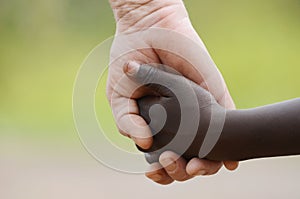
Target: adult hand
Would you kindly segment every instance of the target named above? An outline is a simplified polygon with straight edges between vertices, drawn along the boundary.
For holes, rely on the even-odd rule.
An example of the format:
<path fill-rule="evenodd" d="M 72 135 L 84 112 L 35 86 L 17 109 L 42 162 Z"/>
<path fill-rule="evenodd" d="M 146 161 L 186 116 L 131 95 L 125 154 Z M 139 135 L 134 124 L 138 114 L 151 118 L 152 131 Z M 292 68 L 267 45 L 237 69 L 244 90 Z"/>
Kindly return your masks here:
<path fill-rule="evenodd" d="M 223 79 L 209 55 L 203 43 L 192 26 L 182 0 L 109 0 L 117 22 L 116 36 L 111 49 L 111 61 L 109 69 L 109 74 L 107 86 L 107 95 L 120 133 L 133 139 L 136 144 L 145 149 L 150 148 L 152 144 L 151 132 L 143 118 L 139 116 L 139 111 L 137 106 L 136 99 L 147 94 L 147 90 L 141 89 L 133 95 L 133 91 L 137 86 L 127 78 L 123 70 L 123 66 L 135 64 L 133 61 L 143 64 L 152 63 L 163 64 L 172 67 L 183 75 L 211 92 L 219 104 L 229 109 L 235 109 L 234 104 Z M 199 159 L 195 158 L 188 162 L 173 152 L 167 151 L 160 156 L 159 162 L 150 165 L 149 172 L 145 173 L 147 177 L 160 184 L 169 184 L 175 181 L 185 181 L 197 175 L 210 175 L 215 173 L 222 167 L 223 163 Z M 204 52 L 199 52 L 195 49 L 191 49 L 188 42 L 182 42 L 172 37 L 151 32 L 151 28 L 163 28 L 164 30 L 173 31 L 186 37 L 201 48 Z M 232 170 L 236 169 L 239 163 L 235 162 L 223 162 L 227 169 Z M 190 60 L 197 60 L 192 64 L 184 58 L 190 57 Z M 201 55 L 201 59 L 197 59 L 197 53 Z"/>

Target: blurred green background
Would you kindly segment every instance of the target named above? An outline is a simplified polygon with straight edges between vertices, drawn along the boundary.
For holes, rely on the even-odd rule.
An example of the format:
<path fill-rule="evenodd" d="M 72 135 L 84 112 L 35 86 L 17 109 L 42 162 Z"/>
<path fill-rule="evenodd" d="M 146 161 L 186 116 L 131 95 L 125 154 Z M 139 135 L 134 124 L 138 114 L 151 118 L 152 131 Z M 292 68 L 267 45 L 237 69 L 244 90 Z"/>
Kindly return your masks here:
<path fill-rule="evenodd" d="M 77 134 L 74 126 L 72 112 L 72 90 L 76 74 L 83 60 L 94 47 L 102 41 L 114 34 L 115 26 L 112 12 L 106 0 L 91 0 L 87 1 L 79 0 L 14 0 L 8 1 L 0 0 L 0 137 L 2 141 L 2 153 L 6 150 L 5 156 L 10 156 L 8 149 L 12 148 L 8 141 L 12 143 L 18 140 L 18 147 L 13 145 L 15 150 L 22 150 L 19 144 L 34 140 L 40 143 L 36 150 L 42 149 L 47 145 L 52 147 L 62 142 L 58 150 L 70 147 L 79 147 Z M 200 35 L 210 52 L 217 65 L 222 72 L 238 108 L 246 108 L 298 97 L 300 92 L 300 58 L 300 0 L 267 0 L 261 1 L 233 0 L 225 1 L 215 0 L 205 1 L 185 0 L 193 25 Z M 104 107 L 99 113 L 104 117 L 108 117 L 108 125 L 111 130 L 116 130 L 103 92 L 99 101 Z M 68 149 L 75 157 L 76 153 Z M 101 85 L 102 91 L 105 85 Z"/>

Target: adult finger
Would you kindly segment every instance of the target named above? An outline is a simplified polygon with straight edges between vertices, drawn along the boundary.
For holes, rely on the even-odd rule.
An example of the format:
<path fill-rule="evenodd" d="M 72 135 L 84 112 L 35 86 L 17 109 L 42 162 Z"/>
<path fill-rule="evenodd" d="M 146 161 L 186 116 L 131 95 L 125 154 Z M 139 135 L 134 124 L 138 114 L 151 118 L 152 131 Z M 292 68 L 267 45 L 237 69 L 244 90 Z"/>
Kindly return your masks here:
<path fill-rule="evenodd" d="M 216 161 L 211 161 L 197 158 L 193 158 L 187 165 L 186 170 L 188 174 L 192 176 L 205 175 L 212 175 L 218 172 L 222 166 L 222 162 Z"/>
<path fill-rule="evenodd" d="M 139 114 L 139 111 L 135 100 L 124 97 L 119 96 L 114 94 L 111 98 L 111 104 L 114 117 L 116 121 L 116 123 L 121 134 L 131 138 L 137 145 L 144 149 L 147 149 L 151 147 L 153 140 L 151 131 L 147 124 L 144 120 Z"/>
<path fill-rule="evenodd" d="M 239 162 L 233 161 L 224 161 L 224 165 L 227 169 L 232 171 L 238 168 L 239 164 Z"/>
<path fill-rule="evenodd" d="M 149 166 L 148 172 L 145 173 L 146 177 L 157 183 L 164 185 L 170 184 L 174 181 L 167 173 L 159 163 L 154 163 Z"/>
<path fill-rule="evenodd" d="M 185 159 L 184 159 L 175 153 L 170 151 L 165 151 L 167 152 L 162 153 L 159 159 L 160 164 L 162 165 L 169 176 L 173 179 L 177 181 L 184 181 L 189 179 L 192 178 L 186 171 L 186 163 Z"/>

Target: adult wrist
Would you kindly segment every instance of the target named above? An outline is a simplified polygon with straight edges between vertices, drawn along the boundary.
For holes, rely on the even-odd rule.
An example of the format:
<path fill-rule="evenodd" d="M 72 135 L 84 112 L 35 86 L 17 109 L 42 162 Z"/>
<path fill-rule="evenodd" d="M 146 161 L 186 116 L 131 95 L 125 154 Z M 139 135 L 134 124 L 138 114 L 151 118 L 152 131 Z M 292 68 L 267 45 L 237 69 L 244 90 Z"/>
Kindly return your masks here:
<path fill-rule="evenodd" d="M 182 0 L 109 0 L 111 7 L 113 11 L 119 32 L 123 32 L 128 29 L 141 28 L 147 28 L 159 23 L 161 21 L 165 19 L 169 16 L 175 19 L 174 14 L 180 16 L 188 16 Z"/>

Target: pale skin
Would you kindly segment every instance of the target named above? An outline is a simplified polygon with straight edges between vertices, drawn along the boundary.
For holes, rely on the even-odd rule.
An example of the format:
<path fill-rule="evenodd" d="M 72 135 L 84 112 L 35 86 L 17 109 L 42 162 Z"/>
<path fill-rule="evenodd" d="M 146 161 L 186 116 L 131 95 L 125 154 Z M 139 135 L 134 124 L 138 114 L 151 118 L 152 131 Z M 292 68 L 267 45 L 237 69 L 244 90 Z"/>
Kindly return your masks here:
<path fill-rule="evenodd" d="M 121 85 L 117 85 L 119 80 L 124 76 L 123 66 L 134 63 L 128 61 L 134 61 L 142 64 L 151 63 L 164 64 L 172 67 L 189 79 L 207 89 L 212 85 L 214 86 L 214 90 L 209 90 L 216 99 L 218 103 L 228 109 L 235 109 L 233 101 L 220 74 L 220 79 L 204 82 L 204 79 L 216 76 L 203 71 L 208 77 L 202 77 L 198 71 L 183 59 L 173 54 L 166 51 L 156 49 L 152 47 L 155 42 L 160 42 L 148 36 L 140 38 L 136 38 L 134 41 L 130 40 L 124 42 L 125 38 L 119 40 L 115 40 L 111 50 L 111 61 L 107 86 L 107 96 L 110 102 L 116 123 L 121 134 L 130 138 L 138 145 L 142 148 L 147 149 L 152 145 L 152 140 L 151 133 L 145 122 L 139 115 L 139 111 L 136 103 L 136 99 L 146 94 L 147 90 L 141 90 L 133 96 L 130 94 L 134 86 L 129 80 L 124 80 Z M 117 28 L 116 35 L 123 34 L 131 34 L 152 27 L 168 29 L 184 35 L 205 48 L 202 41 L 192 26 L 185 7 L 182 0 L 109 0 L 115 16 Z M 224 164 L 227 169 L 232 170 L 238 168 L 238 162 L 218 162 L 205 160 L 194 158 L 188 162 L 171 151 L 166 151 L 160 157 L 158 162 L 151 165 L 146 175 L 150 179 L 157 183 L 164 185 L 169 184 L 175 181 L 185 181 L 199 175 L 211 175 L 217 173 Z M 135 48 L 137 43 L 142 43 L 148 49 L 138 50 Z M 127 52 L 133 50 L 132 52 L 123 55 L 122 52 Z M 223 82 L 216 85 L 212 84 L 215 82 Z M 186 50 L 186 45 L 181 47 Z M 188 54 L 188 50 L 182 51 Z M 166 48 L 168 48 L 168 43 L 166 43 Z M 122 44 L 126 43 L 126 47 Z"/>

